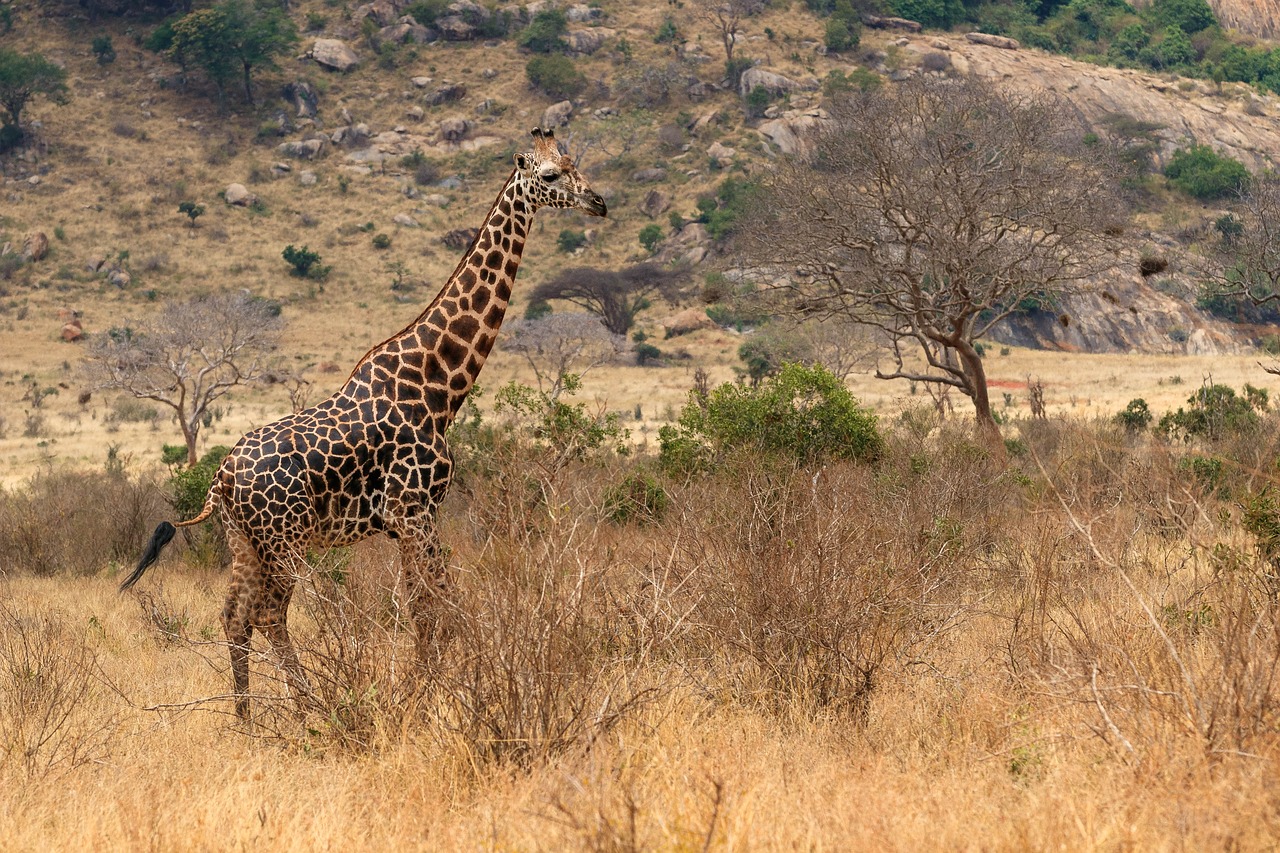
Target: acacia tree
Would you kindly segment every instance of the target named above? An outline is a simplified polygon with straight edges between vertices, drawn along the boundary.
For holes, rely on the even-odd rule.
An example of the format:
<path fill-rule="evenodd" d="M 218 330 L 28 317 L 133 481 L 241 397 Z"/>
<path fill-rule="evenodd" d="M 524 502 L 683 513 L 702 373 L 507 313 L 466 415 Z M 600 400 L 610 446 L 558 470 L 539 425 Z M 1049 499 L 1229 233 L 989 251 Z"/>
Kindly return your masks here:
<path fill-rule="evenodd" d="M 156 401 L 173 409 L 186 444 L 188 465 L 196 464 L 198 435 L 212 404 L 235 386 L 262 380 L 272 374 L 270 358 L 275 349 L 282 324 L 277 305 L 243 294 L 222 294 L 167 304 L 157 316 L 95 337 L 89 346 L 87 370 L 97 388 L 118 389 L 135 397 Z"/>
<path fill-rule="evenodd" d="M 60 105 L 67 101 L 66 71 L 37 53 L 25 54 L 0 48 L 0 107 L 4 108 L 6 114 L 4 127 L 19 128 L 22 111 L 31 99 L 38 95 L 44 95 Z"/>
<path fill-rule="evenodd" d="M 224 0 L 215 6 L 194 11 L 174 23 L 167 54 L 184 68 L 192 66 L 200 68 L 217 89 L 220 99 L 225 99 L 227 87 L 239 76 L 247 102 L 253 103 L 252 74 L 254 69 L 275 67 L 275 57 L 289 50 L 299 40 L 296 28 L 280 5 L 256 0 Z"/>
<path fill-rule="evenodd" d="M 1085 150 L 1085 132 L 1065 106 L 1049 96 L 1020 96 L 977 81 L 915 80 L 874 92 L 854 93 L 832 105 L 830 125 L 816 135 L 811 151 L 782 160 L 753 206 L 754 222 L 738 229 L 748 257 L 753 264 L 785 272 L 765 289 L 777 297 L 780 309 L 816 316 L 842 316 L 873 329 L 887 341 L 892 366 L 876 368 L 877 377 L 956 387 L 973 401 L 979 424 L 994 442 L 1000 435 L 991 411 L 986 374 L 976 344 L 1025 300 L 1049 298 L 1081 287 L 1084 280 L 1111 265 L 1113 256 L 1106 230 L 1116 222 L 1108 153 L 1099 144 Z"/>
<path fill-rule="evenodd" d="M 534 372 L 539 390 L 547 400 L 555 402 L 566 389 L 566 381 L 572 384 L 592 369 L 618 358 L 626 349 L 626 339 L 608 331 L 597 316 L 577 312 L 573 313 L 552 313 L 538 318 L 510 321 L 504 331 L 503 350 L 523 356 Z"/>
<path fill-rule="evenodd" d="M 613 271 L 587 267 L 567 268 L 552 279 L 542 282 L 533 289 L 532 298 L 535 302 L 559 299 L 568 301 L 599 317 L 607 331 L 623 336 L 631 329 L 639 312 L 649 307 L 653 296 L 657 295 L 674 300 L 685 275 L 683 271 L 669 269 L 655 263 L 643 263 Z"/>

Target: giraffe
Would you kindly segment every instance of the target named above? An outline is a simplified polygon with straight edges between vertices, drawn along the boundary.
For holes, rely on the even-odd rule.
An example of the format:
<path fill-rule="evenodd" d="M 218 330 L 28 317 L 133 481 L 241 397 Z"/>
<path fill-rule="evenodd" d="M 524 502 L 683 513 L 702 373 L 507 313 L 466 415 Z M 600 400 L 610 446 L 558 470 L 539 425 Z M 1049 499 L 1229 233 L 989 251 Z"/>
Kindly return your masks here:
<path fill-rule="evenodd" d="M 292 692 L 309 690 L 287 631 L 287 609 L 308 548 L 349 545 L 380 532 L 399 542 L 401 560 L 412 589 L 410 610 L 419 654 L 425 659 L 439 640 L 437 608 L 431 606 L 448 588 L 435 525 L 436 512 L 450 484 L 452 463 L 444 434 L 473 386 L 493 346 L 507 307 L 533 216 L 540 207 L 577 209 L 596 216 L 606 216 L 606 204 L 558 147 L 552 130 L 532 129 L 533 152 L 515 154 L 515 169 L 503 186 L 478 233 L 438 295 L 410 325 L 371 349 L 358 363 L 341 389 L 322 402 L 247 433 L 221 463 L 200 513 L 191 520 L 159 523 L 136 569 L 120 586 L 127 591 L 157 559 L 178 528 L 198 524 L 220 510 L 232 558 L 230 586 L 222 617 L 230 652 L 236 714 L 248 719 L 248 662 L 252 632 L 260 628 L 280 660 Z"/>

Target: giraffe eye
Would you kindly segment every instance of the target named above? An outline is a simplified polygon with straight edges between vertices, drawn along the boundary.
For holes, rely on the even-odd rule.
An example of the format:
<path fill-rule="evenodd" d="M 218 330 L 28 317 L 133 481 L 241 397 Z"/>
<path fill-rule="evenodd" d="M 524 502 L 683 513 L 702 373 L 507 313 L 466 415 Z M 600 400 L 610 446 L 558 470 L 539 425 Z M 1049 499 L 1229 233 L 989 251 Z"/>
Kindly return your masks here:
<path fill-rule="evenodd" d="M 553 170 L 547 170 L 540 173 L 540 178 L 545 182 L 550 183 L 555 181 L 563 174 L 558 170 L 551 169 Z"/>

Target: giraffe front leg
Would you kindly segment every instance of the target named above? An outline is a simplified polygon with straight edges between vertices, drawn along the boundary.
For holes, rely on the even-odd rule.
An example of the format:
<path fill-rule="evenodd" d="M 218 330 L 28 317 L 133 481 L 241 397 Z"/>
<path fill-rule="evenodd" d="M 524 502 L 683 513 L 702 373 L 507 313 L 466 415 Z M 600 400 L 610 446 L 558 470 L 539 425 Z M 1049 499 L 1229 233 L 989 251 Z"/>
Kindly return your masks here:
<path fill-rule="evenodd" d="M 400 548 L 409 597 L 409 611 L 415 632 L 418 657 L 424 664 L 438 660 L 448 642 L 451 633 L 448 628 L 449 579 L 444 554 L 432 528 L 401 539 Z"/>

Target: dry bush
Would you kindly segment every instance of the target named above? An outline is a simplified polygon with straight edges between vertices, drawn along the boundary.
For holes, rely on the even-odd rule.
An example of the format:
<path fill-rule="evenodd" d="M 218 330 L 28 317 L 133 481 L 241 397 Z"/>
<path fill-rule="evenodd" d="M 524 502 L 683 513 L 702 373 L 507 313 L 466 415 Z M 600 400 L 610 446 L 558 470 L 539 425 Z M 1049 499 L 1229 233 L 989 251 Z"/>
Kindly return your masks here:
<path fill-rule="evenodd" d="M 96 656 L 79 631 L 71 629 L 57 613 L 38 613 L 16 607 L 5 593 L 0 594 L 0 766 L 16 767 L 33 776 L 66 772 L 80 766 L 107 758 L 119 723 L 118 716 L 101 701 L 107 690 L 99 675 Z"/>
<path fill-rule="evenodd" d="M 813 470 L 758 464 L 743 464 L 728 479 L 714 479 L 688 499 L 682 521 L 678 598 L 688 603 L 671 611 L 689 614 L 681 655 L 706 670 L 713 687 L 726 689 L 743 701 L 777 710 L 829 709 L 864 717 L 883 670 L 921 659 L 966 618 L 965 595 L 991 535 L 981 517 L 991 506 L 971 493 L 982 490 L 980 479 L 956 490 L 946 476 L 899 480 L 892 472 L 844 464 Z"/>
<path fill-rule="evenodd" d="M 159 489 L 148 478 L 121 472 L 93 472 L 49 469 L 38 474 L 20 487 L 0 492 L 0 564 L 9 572 L 23 572 L 38 575 L 95 573 L 115 561 L 134 562 L 164 507 Z"/>
<path fill-rule="evenodd" d="M 594 518 L 582 509 L 553 523 L 531 547 L 496 541 L 480 556 L 472 570 L 460 576 L 450 606 L 448 623 L 454 646 L 429 677 L 441 703 L 435 726 L 457 739 L 470 758 L 528 765 L 566 751 L 582 751 L 667 689 L 660 671 L 648 667 L 652 639 L 636 642 L 624 620 L 616 618 L 621 607 L 611 588 L 609 563 L 598 540 Z"/>

